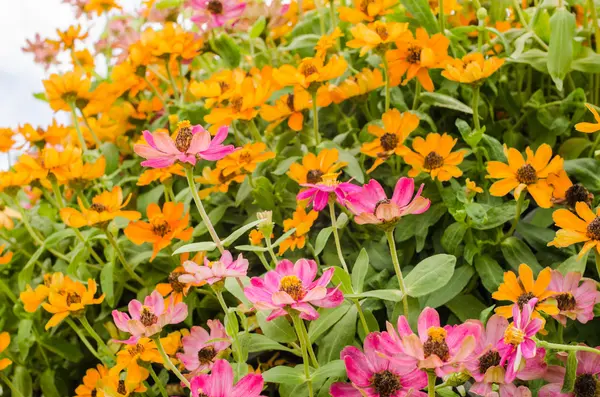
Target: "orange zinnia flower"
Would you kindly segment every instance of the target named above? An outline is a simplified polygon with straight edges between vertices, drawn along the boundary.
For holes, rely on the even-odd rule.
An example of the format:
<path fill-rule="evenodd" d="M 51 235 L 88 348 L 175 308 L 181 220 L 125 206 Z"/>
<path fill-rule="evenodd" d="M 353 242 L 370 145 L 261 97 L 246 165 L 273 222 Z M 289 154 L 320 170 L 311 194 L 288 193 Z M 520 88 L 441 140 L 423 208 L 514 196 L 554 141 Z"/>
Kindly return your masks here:
<path fill-rule="evenodd" d="M 385 15 L 393 11 L 390 9 L 397 4 L 398 0 L 354 0 L 354 8 L 350 7 L 339 7 L 338 9 L 340 20 L 354 24 L 364 21 L 373 21 L 376 17 Z"/>
<path fill-rule="evenodd" d="M 228 176 L 232 174 L 241 173 L 253 173 L 258 164 L 267 160 L 275 158 L 275 153 L 267 150 L 266 151 L 267 145 L 261 142 L 249 143 L 237 150 L 229 154 L 217 162 L 217 167 L 221 169 L 224 176 Z"/>
<path fill-rule="evenodd" d="M 451 151 L 457 142 L 457 139 L 453 138 L 448 134 L 430 133 L 425 138 L 417 137 L 413 140 L 412 145 L 414 152 L 411 151 L 403 156 L 405 162 L 413 167 L 407 174 L 411 177 L 415 177 L 422 172 L 429 173 L 432 179 L 437 179 L 440 181 L 446 181 L 461 176 L 463 172 L 457 167 L 463 160 L 465 154 L 465 150 Z"/>
<path fill-rule="evenodd" d="M 9 345 L 11 340 L 10 335 L 8 332 L 4 332 L 0 333 L 0 353 L 3 353 Z M 0 360 L 0 371 L 4 370 L 6 368 L 13 363 L 12 362 L 9 358 L 3 358 L 1 359 Z"/>
<path fill-rule="evenodd" d="M 592 114 L 595 120 L 595 123 L 583 122 L 577 123 L 574 128 L 578 131 L 586 133 L 594 133 L 600 131 L 600 116 L 594 106 L 588 103 L 584 104 Z"/>
<path fill-rule="evenodd" d="M 575 207 L 577 215 L 566 209 L 558 209 L 552 215 L 554 222 L 561 229 L 556 232 L 555 238 L 547 245 L 563 248 L 578 243 L 584 243 L 583 247 L 579 253 L 578 257 L 581 258 L 590 250 L 595 247 L 600 254 L 600 207 L 595 214 L 585 202 L 576 202 Z"/>
<path fill-rule="evenodd" d="M 577 202 L 583 202 L 591 207 L 594 196 L 586 187 L 580 184 L 573 184 L 565 171 L 561 169 L 557 174 L 550 174 L 547 179 L 548 184 L 552 186 L 553 190 L 553 197 L 552 199 L 554 203 L 565 203 L 569 209 L 574 210 Z"/>
<path fill-rule="evenodd" d="M 376 49 L 381 50 L 387 49 L 386 44 L 394 42 L 404 34 L 408 28 L 408 23 L 388 22 L 376 21 L 367 25 L 361 23 L 350 29 L 351 32 L 354 38 L 346 43 L 346 46 L 350 48 L 360 48 L 360 56 L 365 55 L 368 51 Z"/>
<path fill-rule="evenodd" d="M 320 58 L 325 59 L 328 51 L 335 46 L 338 39 L 339 38 L 344 36 L 342 32 L 339 27 L 336 27 L 331 34 L 327 35 L 323 35 L 318 41 L 315 47 L 316 53 L 316 57 Z"/>
<path fill-rule="evenodd" d="M 233 182 L 238 183 L 242 183 L 246 177 L 246 175 L 240 172 L 236 172 L 226 175 L 223 173 L 223 169 L 217 166 L 214 170 L 209 167 L 203 168 L 202 176 L 195 178 L 196 182 L 205 185 L 213 185 L 199 191 L 199 196 L 202 200 L 214 192 L 219 192 L 224 193 L 228 192 L 229 187 Z"/>
<path fill-rule="evenodd" d="M 205 282 L 199 283 L 184 283 L 179 280 L 179 276 L 187 273 L 183 266 L 177 266 L 169 275 L 166 283 L 161 283 L 157 284 L 156 289 L 165 299 L 165 304 L 169 304 L 171 296 L 173 299 L 173 305 L 182 302 L 184 297 L 188 295 L 189 289 L 193 286 L 200 286 L 205 284 Z M 205 252 L 197 252 L 191 260 L 196 263 L 203 263 L 205 255 Z M 181 265 L 189 259 L 189 253 L 185 253 L 180 256 Z"/>
<path fill-rule="evenodd" d="M 501 179 L 493 184 L 490 188 L 490 194 L 494 196 L 500 197 L 504 196 L 514 189 L 514 195 L 517 200 L 520 196 L 521 192 L 526 188 L 539 206 L 543 208 L 550 208 L 552 204 L 553 187 L 546 181 L 550 174 L 556 174 L 562 169 L 563 163 L 563 159 L 559 156 L 552 157 L 552 150 L 550 146 L 546 144 L 542 144 L 535 153 L 528 146 L 526 150 L 527 158 L 526 162 L 518 150 L 504 146 L 504 150 L 505 154 L 508 159 L 508 164 L 496 161 L 490 161 L 487 166 L 488 178 Z"/>
<path fill-rule="evenodd" d="M 306 243 L 306 236 L 319 214 L 317 211 L 312 210 L 307 213 L 305 208 L 303 206 L 299 205 L 294 213 L 292 218 L 284 220 L 284 233 L 295 227 L 295 232 L 280 244 L 278 254 L 281 255 L 289 249 L 293 251 L 297 248 L 300 249 L 304 247 Z"/>
<path fill-rule="evenodd" d="M 6 153 L 7 152 L 11 150 L 15 142 L 13 138 L 15 134 L 13 130 L 9 128 L 0 128 L 0 152 Z"/>
<path fill-rule="evenodd" d="M 189 213 L 184 213 L 184 203 L 166 202 L 163 206 L 162 212 L 159 206 L 155 203 L 150 204 L 147 209 L 147 215 L 149 222 L 138 221 L 130 223 L 124 230 L 125 235 L 135 244 L 138 245 L 148 242 L 153 244 L 153 250 L 150 262 L 155 258 L 159 251 L 170 245 L 172 240 L 176 238 L 185 241 L 191 238 L 193 231 L 193 227 L 188 227 L 189 221 Z"/>
<path fill-rule="evenodd" d="M 10 262 L 13 256 L 13 252 L 9 251 L 7 251 L 3 256 L 2 253 L 3 253 L 6 246 L 3 244 L 4 245 L 0 245 L 0 265 L 4 265 Z"/>
<path fill-rule="evenodd" d="M 74 45 L 77 40 L 83 40 L 88 37 L 88 33 L 81 33 L 82 27 L 79 25 L 76 26 L 72 25 L 67 30 L 63 31 L 57 29 L 56 31 L 58 35 L 60 40 L 59 42 L 65 50 L 73 49 Z"/>
<path fill-rule="evenodd" d="M 415 115 L 409 112 L 401 113 L 395 108 L 384 113 L 382 117 L 384 128 L 374 125 L 369 125 L 368 132 L 377 138 L 373 141 L 363 144 L 360 152 L 375 158 L 374 164 L 366 173 L 370 173 L 394 154 L 401 156 L 410 153 L 410 150 L 404 146 L 404 142 L 411 132 L 417 128 L 419 123 L 419 118 Z"/>
<path fill-rule="evenodd" d="M 416 77 L 424 89 L 431 92 L 435 89 L 429 73 L 429 69 L 438 68 L 443 68 L 449 58 L 447 54 L 449 43 L 449 39 L 439 33 L 434 35 L 430 38 L 425 29 L 419 27 L 416 31 L 416 40 L 410 31 L 401 37 L 396 43 L 397 49 L 387 51 L 385 55 L 389 66 L 389 71 L 392 84 L 396 85 L 400 83 L 402 77 L 406 72 L 406 76 L 402 84 L 405 85 L 409 81 Z"/>
<path fill-rule="evenodd" d="M 98 388 L 101 386 L 102 379 L 108 376 L 108 368 L 102 364 L 98 364 L 96 368 L 91 368 L 86 371 L 86 374 L 83 378 L 83 383 L 75 389 L 76 397 L 103 397 L 105 396 L 103 391 Z"/>
<path fill-rule="evenodd" d="M 340 76 L 346 71 L 348 65 L 345 59 L 337 55 L 333 55 L 326 64 L 322 58 L 304 58 L 297 68 L 291 65 L 284 65 L 273 71 L 273 79 L 282 86 L 292 86 L 306 89 L 316 84 L 323 83 Z"/>
<path fill-rule="evenodd" d="M 348 164 L 344 162 L 338 162 L 339 157 L 339 153 L 337 149 L 333 148 L 334 149 L 323 149 L 316 155 L 312 153 L 307 153 L 303 158 L 301 164 L 297 163 L 293 163 L 287 173 L 288 176 L 300 185 L 307 184 L 315 184 L 321 182 L 323 175 L 334 173 Z"/>
<path fill-rule="evenodd" d="M 265 120 L 271 123 L 267 128 L 267 131 L 271 131 L 282 122 L 287 119 L 288 126 L 294 131 L 301 131 L 304 124 L 304 119 L 303 110 L 311 108 L 312 104 L 312 100 L 310 94 L 305 90 L 298 90 L 294 93 L 284 95 L 275 101 L 275 105 L 270 105 L 266 104 L 261 107 L 260 116 Z"/>
<path fill-rule="evenodd" d="M 505 60 L 497 57 L 491 57 L 485 60 L 482 54 L 478 52 L 466 55 L 461 59 L 455 59 L 447 63 L 442 74 L 447 79 L 461 83 L 470 84 L 479 84 L 494 73 L 504 64 Z"/>
<path fill-rule="evenodd" d="M 43 80 L 46 96 L 51 108 L 55 111 L 63 110 L 66 111 L 71 111 L 71 104 L 81 108 L 85 107 L 91 96 L 89 91 L 91 87 L 91 81 L 84 75 L 82 69 L 78 68 L 73 71 L 65 73 L 61 75 L 55 74 L 50 75 L 49 79 Z"/>
<path fill-rule="evenodd" d="M 504 273 L 504 281 L 492 295 L 493 299 L 515 302 L 511 305 L 497 307 L 495 310 L 496 313 L 508 319 L 512 317 L 512 311 L 514 304 L 518 305 L 520 309 L 532 299 L 538 298 L 533 316 L 542 319 L 541 312 L 550 315 L 555 315 L 559 313 L 557 305 L 555 301 L 549 298 L 553 296 L 555 292 L 547 290 L 551 280 L 551 270 L 548 266 L 538 274 L 537 280 L 534 280 L 533 273 L 530 267 L 525 264 L 521 264 L 518 269 L 519 273 L 518 278 L 514 272 L 510 271 Z"/>
<path fill-rule="evenodd" d="M 385 83 L 383 77 L 382 72 L 378 69 L 371 70 L 365 67 L 363 70 L 355 75 L 348 78 L 341 83 L 332 92 L 333 97 L 332 100 L 335 103 L 340 103 L 347 99 L 367 94 L 376 89 L 383 87 Z"/>
<path fill-rule="evenodd" d="M 177 163 L 165 168 L 147 168 L 140 176 L 137 183 L 138 186 L 145 186 L 150 184 L 151 182 L 158 181 L 162 183 L 174 175 L 185 176 L 185 172 L 182 165 Z"/>
<path fill-rule="evenodd" d="M 112 9 L 117 9 L 121 10 L 122 8 L 117 4 L 115 0 L 88 0 L 84 7 L 84 11 L 87 13 L 91 13 L 96 12 L 97 16 L 99 16 L 106 13 Z"/>

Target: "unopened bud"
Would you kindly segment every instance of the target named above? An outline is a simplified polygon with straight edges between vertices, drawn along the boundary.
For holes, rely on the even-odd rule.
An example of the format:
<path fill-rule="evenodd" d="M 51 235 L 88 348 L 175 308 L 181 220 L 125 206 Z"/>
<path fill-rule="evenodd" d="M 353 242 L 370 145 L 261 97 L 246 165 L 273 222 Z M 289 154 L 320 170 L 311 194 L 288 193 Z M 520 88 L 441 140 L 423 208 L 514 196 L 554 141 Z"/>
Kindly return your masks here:
<path fill-rule="evenodd" d="M 478 20 L 480 21 L 484 21 L 487 17 L 487 10 L 484 8 L 482 7 L 477 10 L 477 14 L 476 15 Z"/>

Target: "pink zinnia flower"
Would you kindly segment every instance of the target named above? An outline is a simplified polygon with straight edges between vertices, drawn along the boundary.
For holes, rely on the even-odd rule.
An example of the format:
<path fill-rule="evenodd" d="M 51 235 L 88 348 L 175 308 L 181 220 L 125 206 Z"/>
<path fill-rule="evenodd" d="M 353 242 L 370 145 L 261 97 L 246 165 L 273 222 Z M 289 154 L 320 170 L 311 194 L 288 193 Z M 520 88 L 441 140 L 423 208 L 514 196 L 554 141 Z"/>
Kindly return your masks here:
<path fill-rule="evenodd" d="M 346 199 L 347 206 L 355 216 L 355 222 L 358 224 L 395 224 L 401 217 L 411 214 L 420 214 L 428 210 L 430 206 L 430 200 L 420 196 L 424 186 L 422 183 L 414 198 L 413 195 L 415 186 L 413 178 L 402 177 L 397 182 L 391 199 L 388 199 L 383 187 L 376 180 L 372 179 L 357 192 L 350 194 Z"/>
<path fill-rule="evenodd" d="M 231 153 L 236 149 L 231 145 L 224 146 L 222 143 L 228 135 L 228 127 L 224 126 L 219 128 L 217 133 L 212 140 L 209 132 L 199 125 L 193 126 L 187 121 L 182 121 L 178 125 L 176 136 L 174 140 L 165 132 L 156 132 L 153 134 L 146 130 L 142 133 L 147 144 L 138 144 L 134 145 L 134 152 L 145 159 L 140 165 L 155 168 L 164 168 L 173 164 L 177 161 L 190 164 L 195 165 L 199 158 L 212 161 L 219 160 Z"/>
<path fill-rule="evenodd" d="M 192 261 L 188 261 L 184 262 L 183 266 L 188 274 L 183 274 L 179 276 L 179 281 L 183 283 L 196 283 L 204 281 L 211 285 L 228 277 L 242 277 L 246 275 L 248 268 L 248 260 L 244 259 L 241 253 L 235 261 L 230 252 L 226 250 L 218 261 L 210 262 L 205 256 L 204 263 L 202 266 Z"/>
<path fill-rule="evenodd" d="M 300 312 L 300 318 L 307 320 L 316 320 L 320 315 L 312 306 L 323 307 L 335 307 L 340 305 L 344 299 L 342 293 L 336 288 L 326 288 L 333 275 L 334 269 L 330 268 L 324 271 L 321 277 L 315 280 L 318 268 L 316 262 L 312 260 L 300 259 L 294 264 L 288 260 L 283 260 L 279 262 L 274 270 L 267 272 L 263 279 L 255 277 L 251 278 L 250 285 L 243 289 L 247 297 L 258 310 L 271 310 L 271 314 L 267 317 L 267 321 L 287 314 L 289 309 Z"/>
<path fill-rule="evenodd" d="M 416 360 L 398 361 L 389 359 L 381 354 L 382 347 L 379 333 L 375 332 L 366 336 L 364 343 L 364 353 L 354 346 L 348 346 L 341 351 L 341 358 L 345 364 L 348 377 L 352 383 L 335 383 L 331 386 L 330 393 L 333 397 L 360 397 L 364 396 L 373 397 L 424 397 L 428 395 L 419 390 L 427 386 L 427 374 L 416 367 Z"/>
<path fill-rule="evenodd" d="M 248 374 L 243 377 L 234 385 L 234 377 L 231 365 L 225 360 L 220 359 L 215 362 L 210 375 L 206 374 L 202 374 L 195 377 L 191 380 L 191 397 L 197 397 L 201 396 L 210 397 L 260 397 L 264 382 L 262 375 L 258 374 Z"/>
<path fill-rule="evenodd" d="M 27 46 L 22 48 L 22 51 L 32 53 L 34 56 L 34 62 L 43 65 L 46 70 L 53 64 L 58 64 L 57 57 L 59 53 L 59 46 L 47 40 L 42 40 L 39 34 L 37 32 L 33 41 L 27 39 L 26 42 Z"/>
<path fill-rule="evenodd" d="M 115 310 L 111 311 L 116 326 L 120 331 L 131 333 L 131 338 L 122 342 L 128 344 L 135 344 L 142 337 L 150 337 L 160 332 L 165 325 L 172 324 L 176 324 L 183 321 L 187 317 L 188 311 L 187 305 L 182 302 L 174 304 L 172 296 L 166 308 L 164 299 L 158 291 L 154 290 L 150 295 L 146 297 L 143 304 L 135 299 L 129 302 L 128 306 L 129 314 Z"/>
<path fill-rule="evenodd" d="M 600 355 L 590 352 L 577 351 L 576 355 L 578 362 L 574 391 L 570 393 L 561 393 L 565 372 L 565 368 L 560 366 L 551 366 L 545 379 L 550 382 L 539 390 L 539 397 L 576 397 L 588 395 L 595 396 L 600 392 L 600 381 L 599 377 L 600 371 Z M 564 360 L 566 357 L 566 353 L 559 353 L 558 357 Z M 583 394 L 587 391 L 590 394 Z M 596 349 L 600 349 L 599 345 Z"/>
<path fill-rule="evenodd" d="M 350 194 L 360 191 L 360 187 L 349 182 L 338 182 L 337 179 L 338 174 L 333 173 L 323 175 L 321 182 L 314 184 L 302 184 L 301 186 L 308 188 L 300 192 L 297 196 L 297 200 L 303 200 L 308 199 L 315 211 L 321 211 L 326 207 L 329 201 L 330 197 L 335 197 L 338 203 L 345 206 L 346 197 Z"/>
<path fill-rule="evenodd" d="M 190 0 L 188 4 L 195 12 L 191 19 L 198 27 L 202 28 L 205 23 L 208 28 L 220 27 L 231 21 L 240 17 L 246 7 L 246 3 L 235 0 Z"/>
<path fill-rule="evenodd" d="M 558 321 L 566 327 L 567 318 L 578 321 L 585 324 L 594 318 L 593 308 L 599 297 L 595 281 L 588 279 L 582 279 L 582 275 L 578 272 L 570 272 L 564 277 L 559 271 L 553 270 L 552 277 L 548 289 L 556 292 L 555 298 L 560 314 L 552 316 Z"/>
<path fill-rule="evenodd" d="M 190 334 L 182 338 L 182 342 L 184 353 L 177 353 L 177 358 L 181 361 L 187 370 L 194 373 L 211 369 L 215 360 L 218 356 L 220 352 L 228 348 L 231 344 L 230 338 L 226 333 L 225 328 L 219 320 L 208 320 L 207 324 L 210 330 L 210 333 L 200 326 L 191 327 Z"/>
<path fill-rule="evenodd" d="M 387 332 L 382 333 L 382 342 L 384 353 L 394 360 L 406 360 L 406 355 L 418 360 L 418 367 L 422 369 L 434 369 L 439 377 L 464 370 L 466 362 L 470 357 L 476 346 L 476 340 L 481 337 L 481 325 L 471 322 L 458 325 L 441 327 L 439 315 L 435 309 L 427 307 L 421 312 L 418 321 L 418 335 L 414 334 L 404 316 L 398 317 L 397 330 L 388 321 L 387 326 Z"/>
<path fill-rule="evenodd" d="M 523 305 L 522 312 L 517 305 L 513 305 L 513 321 L 505 331 L 504 336 L 497 344 L 497 349 L 501 356 L 501 360 L 500 365 L 507 363 L 505 381 L 512 382 L 516 377 L 516 373 L 519 369 L 522 363 L 523 358 L 528 359 L 535 357 L 536 353 L 536 344 L 532 337 L 543 327 L 543 320 L 531 316 L 537 302 L 537 298 L 533 298 L 527 304 Z"/>

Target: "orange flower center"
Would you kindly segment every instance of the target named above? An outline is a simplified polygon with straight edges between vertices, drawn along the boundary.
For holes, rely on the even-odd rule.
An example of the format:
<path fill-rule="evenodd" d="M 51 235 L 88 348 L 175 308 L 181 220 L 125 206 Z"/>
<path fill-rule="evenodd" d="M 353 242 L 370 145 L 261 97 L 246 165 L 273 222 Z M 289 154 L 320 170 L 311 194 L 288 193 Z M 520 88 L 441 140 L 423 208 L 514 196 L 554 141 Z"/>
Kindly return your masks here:
<path fill-rule="evenodd" d="M 157 323 L 158 322 L 158 318 L 148 307 L 144 306 L 140 314 L 140 321 L 144 326 L 148 327 L 153 325 Z"/>
<path fill-rule="evenodd" d="M 384 41 L 388 39 L 389 35 L 386 26 L 380 25 L 378 25 L 375 30 L 376 30 L 376 32 L 380 37 Z"/>
<path fill-rule="evenodd" d="M 201 364 L 205 365 L 210 364 L 217 354 L 217 353 L 213 346 L 206 346 L 198 351 L 198 359 L 200 363 Z"/>
<path fill-rule="evenodd" d="M 397 147 L 399 140 L 397 135 L 395 134 L 390 133 L 386 133 L 380 137 L 380 143 L 382 147 L 385 151 L 389 151 L 393 150 Z"/>
<path fill-rule="evenodd" d="M 420 60 L 422 48 L 416 45 L 411 45 L 408 49 L 408 53 L 406 59 L 407 62 L 412 64 L 416 64 L 420 62 Z"/>
<path fill-rule="evenodd" d="M 250 163 L 252 160 L 252 156 L 248 151 L 244 151 L 239 155 L 242 163 Z"/>
<path fill-rule="evenodd" d="M 165 221 L 161 221 L 163 222 L 153 224 L 152 227 L 153 234 L 163 237 L 169 233 L 170 233 L 172 229 L 171 228 L 169 224 Z"/>
<path fill-rule="evenodd" d="M 139 354 L 142 354 L 145 350 L 144 346 L 138 343 L 138 344 L 129 349 L 130 356 L 133 357 Z"/>
<path fill-rule="evenodd" d="M 423 345 L 425 359 L 433 354 L 437 355 L 442 361 L 446 361 L 450 358 L 449 348 L 447 344 L 445 339 L 447 334 L 446 330 L 440 327 L 431 327 L 428 331 L 428 338 Z"/>
<path fill-rule="evenodd" d="M 523 342 L 525 337 L 525 333 L 521 330 L 513 326 L 511 326 L 506 329 L 504 336 L 504 342 L 507 344 L 518 345 Z"/>
<path fill-rule="evenodd" d="M 309 170 L 306 175 L 307 183 L 311 184 L 315 184 L 321 182 L 322 180 L 323 173 L 321 170 L 315 169 L 313 170 Z"/>
<path fill-rule="evenodd" d="M 243 98 L 239 96 L 232 98 L 231 103 L 231 105 L 235 112 L 240 112 L 242 108 L 243 104 Z"/>
<path fill-rule="evenodd" d="M 424 158 L 424 162 L 423 167 L 427 170 L 431 170 L 436 169 L 442 167 L 444 163 L 444 159 L 442 156 L 437 153 L 432 151 Z"/>
<path fill-rule="evenodd" d="M 207 10 L 213 14 L 222 14 L 223 10 L 223 5 L 220 1 L 216 0 L 212 0 L 208 2 Z"/>
<path fill-rule="evenodd" d="M 600 217 L 597 217 L 589 223 L 587 227 L 587 237 L 588 237 L 594 240 L 600 240 Z"/>
<path fill-rule="evenodd" d="M 285 292 L 293 298 L 294 300 L 299 301 L 305 296 L 305 292 L 301 280 L 297 276 L 293 275 L 289 275 L 283 277 L 280 282 L 279 290 Z"/>
<path fill-rule="evenodd" d="M 520 310 L 522 310 L 524 305 L 528 303 L 529 301 L 535 297 L 535 296 L 533 293 L 529 292 L 521 294 L 517 299 L 517 302 L 516 302 L 519 307 Z"/>
<path fill-rule="evenodd" d="M 77 304 L 81 303 L 81 297 L 78 293 L 74 292 L 70 292 L 67 294 L 66 301 L 67 305 Z"/>
<path fill-rule="evenodd" d="M 528 185 L 536 183 L 538 179 L 536 171 L 533 166 L 529 164 L 525 164 L 518 169 L 516 175 L 517 179 L 520 183 Z"/>
<path fill-rule="evenodd" d="M 185 121 L 179 123 L 177 134 L 175 141 L 175 145 L 177 149 L 181 152 L 186 152 L 190 147 L 193 136 L 191 127 L 189 122 Z"/>
<path fill-rule="evenodd" d="M 175 293 L 182 293 L 186 285 L 183 283 L 179 281 L 179 276 L 183 274 L 182 272 L 171 272 L 168 277 L 168 281 L 172 289 Z"/>
<path fill-rule="evenodd" d="M 89 209 L 98 213 L 107 211 L 108 208 L 102 204 L 97 203 L 93 203 L 90 207 Z"/>
<path fill-rule="evenodd" d="M 488 369 L 496 366 L 500 365 L 501 359 L 500 354 L 495 350 L 490 350 L 480 357 L 478 363 L 478 369 L 481 374 L 485 374 Z"/>
<path fill-rule="evenodd" d="M 305 77 L 307 77 L 318 72 L 318 70 L 316 66 L 311 63 L 307 63 L 302 65 L 301 64 L 300 71 Z"/>
<path fill-rule="evenodd" d="M 374 374 L 370 381 L 377 395 L 381 397 L 390 397 L 403 388 L 400 382 L 400 378 L 395 374 L 388 370 L 385 370 Z"/>
<path fill-rule="evenodd" d="M 575 309 L 576 307 L 576 300 L 572 294 L 568 292 L 567 293 L 563 293 L 556 296 L 555 298 L 557 301 L 557 305 L 560 311 L 570 311 Z"/>
<path fill-rule="evenodd" d="M 229 84 L 223 81 L 220 81 L 219 84 L 220 88 L 222 93 L 228 90 L 229 88 Z"/>

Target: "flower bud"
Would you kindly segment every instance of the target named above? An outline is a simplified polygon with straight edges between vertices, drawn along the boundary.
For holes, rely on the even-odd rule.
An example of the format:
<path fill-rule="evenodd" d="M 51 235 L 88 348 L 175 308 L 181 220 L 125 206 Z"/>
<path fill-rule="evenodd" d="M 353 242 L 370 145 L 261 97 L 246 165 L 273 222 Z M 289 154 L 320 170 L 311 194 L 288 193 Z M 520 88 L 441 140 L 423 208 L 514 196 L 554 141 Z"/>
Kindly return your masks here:
<path fill-rule="evenodd" d="M 272 219 L 272 211 L 264 211 L 262 212 L 258 212 L 257 214 L 257 218 L 262 221 L 262 222 L 258 224 L 257 229 L 262 232 L 264 236 L 271 236 L 273 229 L 274 225 Z"/>
<path fill-rule="evenodd" d="M 477 10 L 477 14 L 476 15 L 478 20 L 480 21 L 484 21 L 487 17 L 487 10 L 484 8 L 482 7 Z"/>

